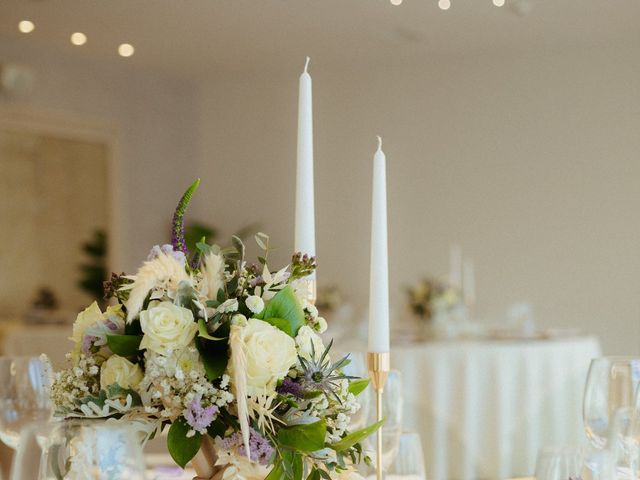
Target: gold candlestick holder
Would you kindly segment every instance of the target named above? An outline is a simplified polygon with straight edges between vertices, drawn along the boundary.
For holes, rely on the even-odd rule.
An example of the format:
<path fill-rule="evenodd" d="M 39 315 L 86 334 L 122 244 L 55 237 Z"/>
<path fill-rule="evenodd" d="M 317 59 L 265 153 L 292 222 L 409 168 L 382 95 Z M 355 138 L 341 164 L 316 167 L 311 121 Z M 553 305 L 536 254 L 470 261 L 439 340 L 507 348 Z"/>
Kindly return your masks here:
<path fill-rule="evenodd" d="M 367 355 L 368 368 L 371 382 L 375 391 L 376 399 L 376 418 L 378 422 L 382 420 L 382 397 L 385 385 L 390 371 L 390 356 L 389 352 L 369 352 Z M 382 480 L 383 476 L 382 463 L 382 426 L 377 430 L 376 439 L 376 476 L 377 480 Z"/>

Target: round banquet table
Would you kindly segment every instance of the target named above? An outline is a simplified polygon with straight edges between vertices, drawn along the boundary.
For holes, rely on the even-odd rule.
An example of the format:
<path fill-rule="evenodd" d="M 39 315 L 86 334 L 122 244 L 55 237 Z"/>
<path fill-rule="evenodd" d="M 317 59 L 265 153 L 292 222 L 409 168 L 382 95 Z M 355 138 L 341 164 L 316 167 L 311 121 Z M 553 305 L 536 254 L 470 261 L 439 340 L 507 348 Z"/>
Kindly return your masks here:
<path fill-rule="evenodd" d="M 538 448 L 547 445 L 578 445 L 585 439 L 581 415 L 583 390 L 590 360 L 601 355 L 600 345 L 596 337 L 578 337 L 553 340 L 527 341 L 458 341 L 403 344 L 392 347 L 392 368 L 402 371 L 405 397 L 404 411 L 405 427 L 419 432 L 424 446 L 428 480 L 463 479 L 500 479 L 533 474 Z"/>

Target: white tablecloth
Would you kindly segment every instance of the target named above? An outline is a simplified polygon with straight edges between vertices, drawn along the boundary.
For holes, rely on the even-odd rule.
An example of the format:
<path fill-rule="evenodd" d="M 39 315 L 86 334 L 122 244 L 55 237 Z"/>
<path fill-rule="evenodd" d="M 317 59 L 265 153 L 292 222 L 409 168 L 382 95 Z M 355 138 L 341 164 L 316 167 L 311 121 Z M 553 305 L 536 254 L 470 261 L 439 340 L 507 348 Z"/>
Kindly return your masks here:
<path fill-rule="evenodd" d="M 392 348 L 392 368 L 402 370 L 405 396 L 405 427 L 420 432 L 424 446 L 428 480 L 455 479 L 499 479 L 533 474 L 538 448 L 545 445 L 581 444 L 585 436 L 581 416 L 583 390 L 590 360 L 602 354 L 597 338 L 584 337 L 560 340 L 519 342 L 505 341 L 427 343 L 396 346 Z"/>

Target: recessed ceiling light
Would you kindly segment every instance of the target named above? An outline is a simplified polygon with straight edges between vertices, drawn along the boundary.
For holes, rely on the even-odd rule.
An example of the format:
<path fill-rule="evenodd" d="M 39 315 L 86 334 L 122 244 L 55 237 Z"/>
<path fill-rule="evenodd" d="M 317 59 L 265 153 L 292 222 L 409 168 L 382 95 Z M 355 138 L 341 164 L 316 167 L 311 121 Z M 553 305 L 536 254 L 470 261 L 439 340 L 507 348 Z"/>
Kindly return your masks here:
<path fill-rule="evenodd" d="M 34 23 L 28 20 L 23 20 L 19 22 L 18 27 L 19 31 L 23 33 L 28 33 L 32 32 L 35 28 L 35 27 Z"/>
<path fill-rule="evenodd" d="M 73 45 L 79 46 L 83 45 L 87 42 L 87 38 L 85 34 L 80 32 L 76 32 L 71 35 L 70 40 Z"/>
<path fill-rule="evenodd" d="M 439 8 L 442 10 L 448 10 L 451 6 L 451 1 L 449 0 L 439 0 L 438 3 Z"/>
<path fill-rule="evenodd" d="M 390 0 L 390 3 L 395 6 L 401 5 L 403 1 L 404 0 Z"/>
<path fill-rule="evenodd" d="M 118 54 L 124 57 L 129 57 L 133 55 L 135 51 L 134 47 L 131 45 L 126 43 L 122 43 L 118 48 Z"/>
<path fill-rule="evenodd" d="M 505 0 L 493 0 L 493 4 L 497 7 L 501 7 L 505 4 Z"/>

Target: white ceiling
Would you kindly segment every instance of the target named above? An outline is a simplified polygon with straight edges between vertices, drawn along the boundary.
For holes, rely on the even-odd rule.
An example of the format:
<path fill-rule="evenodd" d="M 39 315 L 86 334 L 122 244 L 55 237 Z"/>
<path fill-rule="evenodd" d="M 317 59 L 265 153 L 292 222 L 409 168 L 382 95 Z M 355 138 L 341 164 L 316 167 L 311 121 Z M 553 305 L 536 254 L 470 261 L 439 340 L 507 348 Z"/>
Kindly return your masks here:
<path fill-rule="evenodd" d="M 499 54 L 606 45 L 640 45 L 640 0 L 529 0 L 533 11 L 523 17 L 512 12 L 515 0 L 507 0 L 507 6 L 500 8 L 493 6 L 490 0 L 452 0 L 452 8 L 446 12 L 438 9 L 436 0 L 405 0 L 401 6 L 392 6 L 388 0 L 1 0 L 0 5 L 0 42 L 10 38 L 24 43 L 26 47 L 54 49 L 107 62 L 114 61 L 129 62 L 181 74 L 196 75 L 222 71 L 269 68 L 309 55 L 323 62 L 349 62 L 424 61 L 437 56 L 474 55 L 489 52 Z M 131 59 L 119 59 L 116 54 L 117 44 L 127 42 L 136 46 L 136 54 Z M 90 39 L 84 47 L 73 47 L 68 36 L 75 31 L 83 31 Z M 36 30 L 29 34 L 18 33 L 17 22 L 28 18 L 36 24 Z"/>

